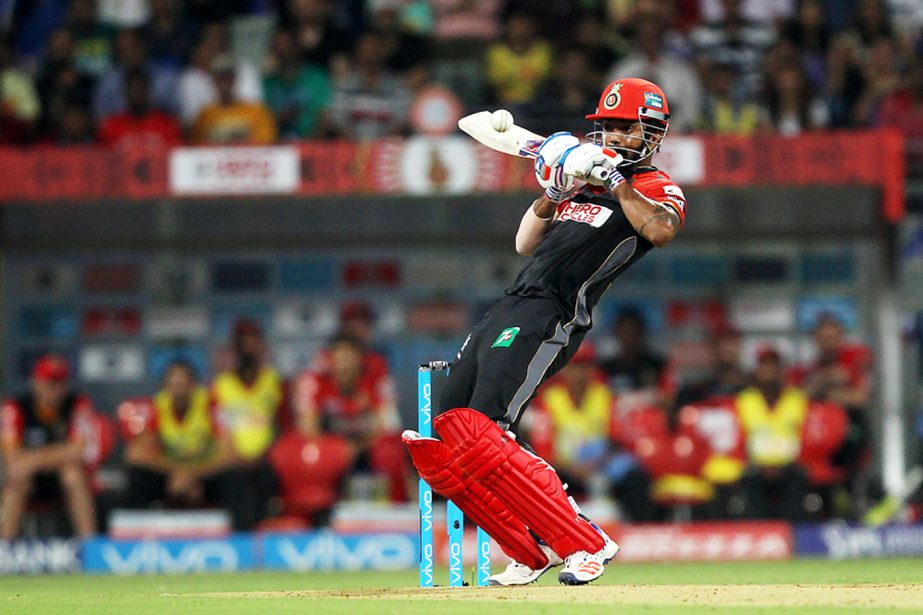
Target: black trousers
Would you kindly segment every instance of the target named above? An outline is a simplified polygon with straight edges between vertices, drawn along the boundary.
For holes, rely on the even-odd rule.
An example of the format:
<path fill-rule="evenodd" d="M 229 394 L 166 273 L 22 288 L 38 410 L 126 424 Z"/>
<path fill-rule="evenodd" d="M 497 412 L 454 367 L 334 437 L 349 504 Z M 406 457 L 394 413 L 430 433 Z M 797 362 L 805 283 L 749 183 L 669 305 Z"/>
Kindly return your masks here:
<path fill-rule="evenodd" d="M 554 301 L 539 297 L 523 297 L 510 295 L 497 301 L 480 323 L 475 326 L 456 357 L 440 396 L 439 410 L 443 412 L 458 407 L 469 407 L 516 431 L 523 411 L 543 381 L 563 367 L 576 351 L 586 332 L 563 320 Z"/>
<path fill-rule="evenodd" d="M 203 481 L 204 505 L 216 505 L 226 510 L 231 515 L 234 531 L 248 531 L 269 515 L 268 505 L 269 500 L 278 493 L 278 483 L 270 466 L 264 462 L 258 462 L 253 465 L 231 469 L 211 476 Z M 155 500 L 170 504 L 167 500 L 166 489 L 168 478 L 166 474 L 143 468 L 128 466 L 128 484 L 124 493 L 122 505 L 129 508 L 148 508 Z"/>
<path fill-rule="evenodd" d="M 809 492 L 810 487 L 806 472 L 797 464 L 791 464 L 772 471 L 752 467 L 746 471 L 739 484 L 740 492 L 744 502 L 744 517 L 751 519 L 781 519 L 793 522 L 807 521 L 808 515 L 804 505 L 804 501 Z"/>

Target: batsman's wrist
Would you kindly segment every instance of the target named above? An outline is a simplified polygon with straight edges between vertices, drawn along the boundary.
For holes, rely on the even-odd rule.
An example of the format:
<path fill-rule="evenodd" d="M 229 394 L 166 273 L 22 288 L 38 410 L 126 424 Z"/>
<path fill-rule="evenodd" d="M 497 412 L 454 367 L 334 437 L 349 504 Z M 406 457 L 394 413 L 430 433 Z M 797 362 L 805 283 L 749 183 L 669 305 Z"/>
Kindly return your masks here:
<path fill-rule="evenodd" d="M 617 187 L 626 181 L 623 175 L 616 169 L 611 169 L 607 178 L 604 185 L 605 189 L 609 192 L 613 192 Z"/>

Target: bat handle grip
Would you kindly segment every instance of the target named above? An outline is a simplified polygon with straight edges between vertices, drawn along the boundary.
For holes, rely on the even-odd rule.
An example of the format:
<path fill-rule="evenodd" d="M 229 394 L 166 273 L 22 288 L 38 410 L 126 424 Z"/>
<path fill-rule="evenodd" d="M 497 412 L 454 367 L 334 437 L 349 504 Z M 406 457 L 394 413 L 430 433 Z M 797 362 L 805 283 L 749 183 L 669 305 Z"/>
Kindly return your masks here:
<path fill-rule="evenodd" d="M 592 169 L 587 179 L 588 183 L 596 185 L 604 185 L 609 176 L 610 172 L 606 167 L 599 165 Z"/>

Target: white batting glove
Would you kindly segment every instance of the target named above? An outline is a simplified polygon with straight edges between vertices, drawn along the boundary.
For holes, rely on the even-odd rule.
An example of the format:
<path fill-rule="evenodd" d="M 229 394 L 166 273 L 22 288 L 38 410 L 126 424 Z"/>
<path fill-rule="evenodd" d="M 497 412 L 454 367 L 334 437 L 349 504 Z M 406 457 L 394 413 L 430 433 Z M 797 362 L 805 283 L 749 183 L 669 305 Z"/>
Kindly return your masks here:
<path fill-rule="evenodd" d="M 574 176 L 565 174 L 560 162 L 565 153 L 579 144 L 579 140 L 569 132 L 559 132 L 551 135 L 545 140 L 538 150 L 534 165 L 535 175 L 537 181 L 545 190 L 546 197 L 555 202 L 565 201 L 572 193 L 574 189 Z"/>
<path fill-rule="evenodd" d="M 616 167 L 622 160 L 621 156 L 612 150 L 604 148 L 596 144 L 590 143 L 584 143 L 570 149 L 561 156 L 559 163 L 562 167 L 564 174 L 581 179 L 589 177 L 594 168 L 598 166 L 604 167 L 608 170 L 614 171 Z"/>

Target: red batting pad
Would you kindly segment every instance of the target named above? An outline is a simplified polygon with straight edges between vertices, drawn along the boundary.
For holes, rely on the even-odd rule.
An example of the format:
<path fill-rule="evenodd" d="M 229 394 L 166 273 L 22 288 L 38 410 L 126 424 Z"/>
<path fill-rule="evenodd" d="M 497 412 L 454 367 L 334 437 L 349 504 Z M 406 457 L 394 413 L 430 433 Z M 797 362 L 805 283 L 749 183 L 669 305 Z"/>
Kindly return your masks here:
<path fill-rule="evenodd" d="M 462 473 L 450 448 L 439 440 L 417 436 L 409 437 L 405 431 L 404 441 L 410 453 L 412 460 L 420 475 L 434 491 L 454 502 L 464 514 L 496 540 L 504 552 L 515 560 L 534 569 L 544 568 L 549 562 L 524 523 L 520 520 L 483 486 Z"/>
<path fill-rule="evenodd" d="M 525 450 L 493 421 L 483 414 L 468 408 L 457 408 L 440 415 L 434 421 L 434 427 L 445 443 L 455 454 L 455 461 L 464 473 L 485 487 L 562 558 L 580 550 L 594 553 L 604 548 L 605 540 L 587 521 L 578 516 L 553 468 L 543 460 Z"/>

